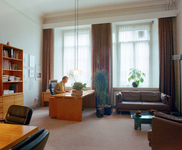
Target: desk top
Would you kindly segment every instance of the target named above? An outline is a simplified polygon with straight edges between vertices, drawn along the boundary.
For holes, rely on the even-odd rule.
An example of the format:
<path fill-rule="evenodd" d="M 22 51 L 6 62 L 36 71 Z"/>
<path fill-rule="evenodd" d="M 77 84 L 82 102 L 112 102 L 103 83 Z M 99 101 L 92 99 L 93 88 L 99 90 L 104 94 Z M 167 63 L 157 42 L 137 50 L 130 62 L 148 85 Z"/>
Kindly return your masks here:
<path fill-rule="evenodd" d="M 82 98 L 88 95 L 90 95 L 94 93 L 94 90 L 86 90 L 88 91 L 83 91 L 83 95 L 81 96 L 72 96 L 71 93 L 72 92 L 70 92 L 59 94 L 52 95 L 51 97 L 64 97 L 71 98 L 69 97 L 76 98 Z"/>
<path fill-rule="evenodd" d="M 19 125 L 11 124 L 4 124 L 0 123 L 0 150 L 5 150 L 9 149 L 13 147 L 28 137 L 34 133 L 38 131 L 38 127 L 34 126 Z"/>

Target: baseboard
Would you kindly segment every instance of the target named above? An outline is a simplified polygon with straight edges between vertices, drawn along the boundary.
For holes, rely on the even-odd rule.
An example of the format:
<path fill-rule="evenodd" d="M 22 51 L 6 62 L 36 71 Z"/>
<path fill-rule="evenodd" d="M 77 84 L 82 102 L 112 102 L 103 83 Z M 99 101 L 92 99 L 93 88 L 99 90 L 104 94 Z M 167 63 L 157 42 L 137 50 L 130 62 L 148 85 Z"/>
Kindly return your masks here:
<path fill-rule="evenodd" d="M 38 103 L 35 104 L 27 106 L 33 109 L 37 107 L 40 107 L 40 104 Z"/>

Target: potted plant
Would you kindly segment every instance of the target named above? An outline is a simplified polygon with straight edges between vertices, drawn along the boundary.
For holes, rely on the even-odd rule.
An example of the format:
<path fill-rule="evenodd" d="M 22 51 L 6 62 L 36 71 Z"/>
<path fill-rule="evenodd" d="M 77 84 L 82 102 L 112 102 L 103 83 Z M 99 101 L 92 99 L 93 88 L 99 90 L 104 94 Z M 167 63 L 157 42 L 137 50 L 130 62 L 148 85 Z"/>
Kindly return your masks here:
<path fill-rule="evenodd" d="M 108 98 L 108 93 L 107 95 L 108 89 L 108 76 L 107 72 L 103 69 L 104 70 L 100 70 L 98 69 L 94 74 L 93 78 L 93 82 L 95 89 L 96 96 L 97 100 L 97 112 L 99 113 L 101 109 L 99 108 L 103 108 L 103 112 L 101 112 L 105 115 L 110 115 L 111 113 L 111 105 L 109 105 L 107 104 Z M 98 113 L 97 116 L 99 116 Z"/>
<path fill-rule="evenodd" d="M 132 68 L 128 71 L 130 71 L 129 74 L 128 82 L 129 80 L 129 83 L 132 79 L 134 82 L 132 83 L 133 87 L 138 87 L 138 86 L 140 82 L 143 83 L 144 82 L 144 78 L 142 77 L 145 77 L 145 73 L 142 73 L 141 70 L 136 69 Z"/>
<path fill-rule="evenodd" d="M 73 86 L 71 86 L 73 87 L 71 88 L 76 90 L 76 95 L 78 96 L 82 95 L 82 90 L 85 90 L 86 87 L 86 83 L 82 84 L 81 82 L 75 82 Z"/>

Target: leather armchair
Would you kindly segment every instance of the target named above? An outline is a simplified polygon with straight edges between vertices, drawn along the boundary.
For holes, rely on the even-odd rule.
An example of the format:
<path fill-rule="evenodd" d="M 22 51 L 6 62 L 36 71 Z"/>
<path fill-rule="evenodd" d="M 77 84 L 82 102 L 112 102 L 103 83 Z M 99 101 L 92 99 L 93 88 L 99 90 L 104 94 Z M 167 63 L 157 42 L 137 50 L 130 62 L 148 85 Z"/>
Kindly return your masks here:
<path fill-rule="evenodd" d="M 166 114 L 165 114 L 161 112 L 155 111 L 154 116 L 152 119 L 152 130 L 148 132 L 148 135 L 149 145 L 152 149 L 153 150 L 181 150 L 182 148 L 182 143 L 181 145 L 182 137 L 182 119 Z"/>
<path fill-rule="evenodd" d="M 15 124 L 28 125 L 30 122 L 32 115 L 33 112 L 31 108 L 24 106 L 15 105 L 11 105 L 8 110 L 5 118 L 6 119 L 0 120 L 0 122 L 2 122 L 10 124 Z"/>

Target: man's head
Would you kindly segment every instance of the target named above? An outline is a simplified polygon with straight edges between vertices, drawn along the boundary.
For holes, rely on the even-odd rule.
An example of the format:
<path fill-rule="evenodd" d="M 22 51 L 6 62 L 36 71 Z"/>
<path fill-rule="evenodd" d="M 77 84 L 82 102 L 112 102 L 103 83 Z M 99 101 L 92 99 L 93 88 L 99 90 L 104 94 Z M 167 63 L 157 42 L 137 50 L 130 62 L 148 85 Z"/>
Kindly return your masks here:
<path fill-rule="evenodd" d="M 65 75 L 62 79 L 63 84 L 64 83 L 67 83 L 68 79 L 67 75 L 66 77 Z"/>

